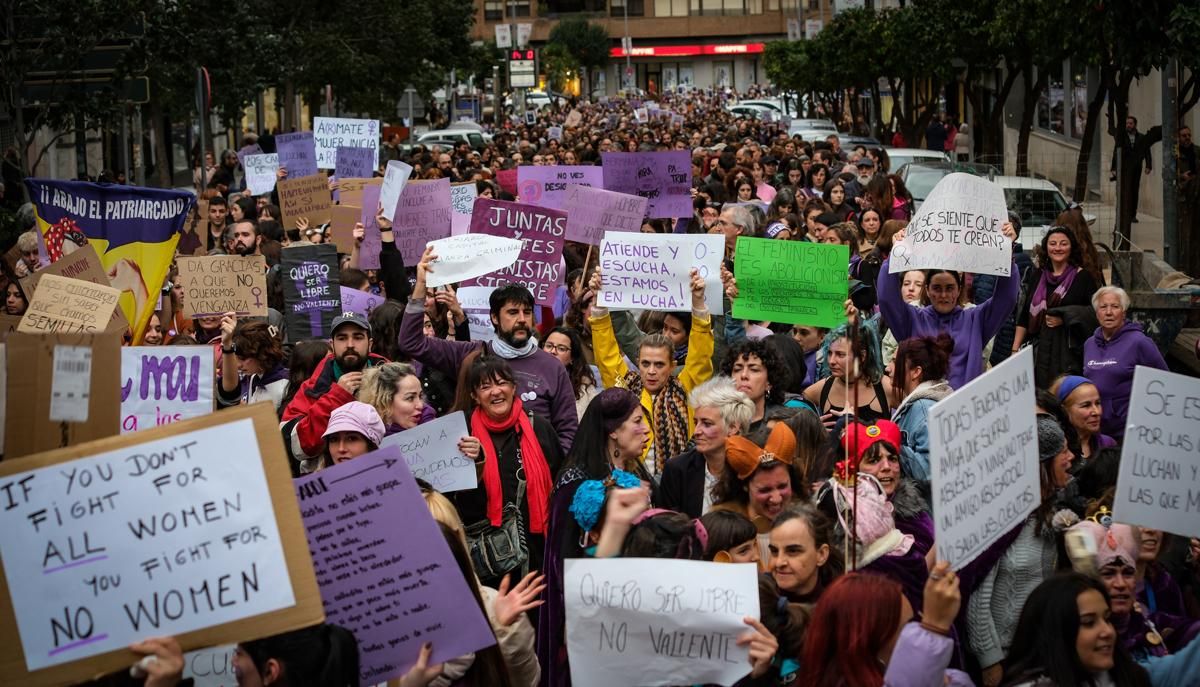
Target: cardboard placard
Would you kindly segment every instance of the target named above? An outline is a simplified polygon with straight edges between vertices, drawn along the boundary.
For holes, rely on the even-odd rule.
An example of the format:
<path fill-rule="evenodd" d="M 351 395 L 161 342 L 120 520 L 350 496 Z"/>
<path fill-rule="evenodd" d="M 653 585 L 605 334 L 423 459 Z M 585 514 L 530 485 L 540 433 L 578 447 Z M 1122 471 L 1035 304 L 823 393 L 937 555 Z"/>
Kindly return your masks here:
<path fill-rule="evenodd" d="M 566 199 L 569 184 L 591 187 L 603 187 L 603 169 L 596 166 L 556 166 L 530 165 L 518 167 L 518 196 L 521 203 L 561 210 L 565 210 L 564 204 Z"/>
<path fill-rule="evenodd" d="M 465 233 L 469 230 L 470 220 L 474 203 L 478 195 L 477 188 L 474 182 L 466 182 L 451 185 L 451 198 L 452 218 L 451 235 L 459 235 Z"/>
<path fill-rule="evenodd" d="M 530 290 L 538 305 L 552 305 L 562 278 L 563 263 L 561 258 L 567 219 L 566 213 L 548 208 L 483 198 L 476 201 L 472 217 L 470 233 L 517 239 L 522 241 L 522 251 L 516 262 L 509 267 L 468 281 L 463 285 L 480 286 L 496 286 L 509 282 L 521 284 Z"/>
<path fill-rule="evenodd" d="M 377 269 L 381 268 L 380 255 L 382 248 L 382 238 L 380 226 L 378 220 L 380 216 L 380 199 L 383 189 L 382 185 L 370 185 L 363 188 L 361 199 L 361 208 L 360 221 L 364 226 L 364 237 L 359 249 L 359 268 L 365 270 Z"/>
<path fill-rule="evenodd" d="M 458 411 L 388 436 L 381 443 L 381 447 L 397 445 L 414 477 L 425 481 L 440 493 L 475 489 L 478 483 L 475 462 L 460 452 L 458 448 L 458 440 L 469 435 L 464 412 Z"/>
<path fill-rule="evenodd" d="M 84 281 L 105 286 L 112 286 L 98 254 L 89 241 L 89 243 L 50 265 L 20 280 L 21 288 L 26 295 L 35 293 L 38 283 L 43 275 L 51 274 Z M 130 326 L 121 308 L 115 308 L 111 317 L 109 327 L 115 331 L 123 331 Z"/>
<path fill-rule="evenodd" d="M 723 315 L 723 292 L 720 280 L 720 268 L 724 255 L 724 240 L 722 236 L 711 234 L 695 235 L 649 234 L 622 232 L 610 232 L 605 235 L 598 251 L 602 285 L 596 301 L 597 305 L 615 310 L 650 309 L 681 312 L 691 310 L 690 270 L 695 267 L 705 282 L 705 303 L 712 314 Z"/>
<path fill-rule="evenodd" d="M 40 279 L 37 290 L 33 295 L 17 331 L 29 333 L 63 333 L 104 332 L 109 326 L 120 297 L 120 291 L 109 286 L 45 273 Z"/>
<path fill-rule="evenodd" d="M 917 269 L 936 268 L 1009 277 L 1012 265 L 1012 242 L 1002 234 L 1002 227 L 1009 221 L 1003 188 L 996 183 L 967 173 L 955 172 L 944 177 L 937 183 L 907 226 L 904 240 L 895 244 L 891 252 L 890 273 L 894 273 Z"/>
<path fill-rule="evenodd" d="M 739 319 L 809 325 L 817 327 L 834 328 L 846 321 L 844 304 L 848 294 L 847 266 L 849 258 L 847 246 L 805 242 L 743 237 L 737 239 L 734 264 L 739 296 L 733 301 L 733 315 Z"/>
<path fill-rule="evenodd" d="M 690 153 L 686 151 L 666 151 L 662 152 L 602 153 L 604 189 L 644 197 L 649 200 L 648 218 L 671 218 L 688 217 L 692 214 Z"/>
<path fill-rule="evenodd" d="M 282 250 L 281 265 L 281 277 L 284 299 L 284 314 L 288 340 L 294 342 L 310 338 L 325 339 L 330 338 L 332 321 L 342 312 L 342 301 L 338 283 L 339 273 L 336 247 L 331 244 L 319 244 L 308 246 L 291 246 Z"/>
<path fill-rule="evenodd" d="M 495 327 L 490 318 L 490 296 L 496 287 L 470 287 L 464 286 L 457 290 L 456 295 L 467 318 L 470 331 L 470 340 L 484 342 L 493 340 L 496 336 Z"/>
<path fill-rule="evenodd" d="M 184 289 L 183 316 L 190 318 L 234 312 L 240 317 L 267 317 L 266 267 L 265 258 L 258 256 L 214 255 L 216 256 L 177 257 L 178 278 Z"/>
<path fill-rule="evenodd" d="M 279 167 L 279 154 L 270 154 L 248 155 L 243 161 L 245 172 L 245 182 L 248 189 L 252 194 L 257 195 L 269 194 L 275 189 L 277 178 L 276 174 Z"/>
<path fill-rule="evenodd" d="M 377 153 L 377 149 L 354 147 L 338 146 L 335 158 L 336 162 L 335 177 L 339 179 L 348 178 L 370 178 L 377 166 L 375 160 Z"/>
<path fill-rule="evenodd" d="M 347 287 L 340 286 L 341 307 L 343 312 L 356 312 L 368 318 L 374 309 L 387 300 L 381 296 Z"/>
<path fill-rule="evenodd" d="M 212 413 L 214 409 L 215 365 L 213 346 L 157 346 L 121 347 L 121 433 L 130 433 Z"/>
<path fill-rule="evenodd" d="M 448 178 L 433 180 L 413 181 L 406 184 L 397 203 L 393 221 L 393 229 L 395 240 L 406 265 L 414 265 L 418 263 L 428 243 L 451 235 L 452 214 L 451 205 L 451 186 Z"/>
<path fill-rule="evenodd" d="M 326 177 L 320 174 L 296 179 L 289 178 L 279 181 L 277 185 L 283 225 L 286 229 L 295 228 L 297 219 L 306 218 L 310 227 L 316 227 L 330 221 L 332 201 Z"/>
<path fill-rule="evenodd" d="M 14 315 L 0 314 L 0 343 L 6 342 L 11 334 L 16 331 L 23 317 Z"/>
<path fill-rule="evenodd" d="M 126 669 L 138 659 L 126 646 L 147 636 L 173 634 L 185 650 L 227 642 L 231 636 L 243 641 L 317 624 L 324 616 L 275 414 L 269 404 L 256 404 L 131 435 L 108 438 L 0 464 L 0 495 L 7 507 L 0 511 L 0 554 L 5 574 L 0 583 L 0 626 L 19 629 L 20 640 L 0 644 L 0 670 L 15 683 L 36 687 L 80 682 L 101 674 Z M 74 510 L 71 503 L 83 504 L 84 511 Z"/>
<path fill-rule="evenodd" d="M 381 187 L 380 198 L 383 216 L 389 218 L 394 217 L 397 204 L 405 186 L 408 182 L 413 171 L 413 167 L 396 159 L 388 162 Z"/>
<path fill-rule="evenodd" d="M 362 210 L 359 206 L 343 204 L 331 206 L 330 239 L 337 247 L 339 253 L 351 254 L 355 242 L 353 234 L 354 228 L 361 218 Z"/>
<path fill-rule="evenodd" d="M 646 213 L 648 202 L 647 198 L 573 184 L 568 187 L 563 208 L 568 215 L 566 240 L 598 245 L 606 232 L 640 232 Z"/>
<path fill-rule="evenodd" d="M 367 186 L 371 186 L 380 187 L 383 182 L 383 177 L 375 177 L 367 179 L 359 179 L 355 178 L 339 180 L 339 203 L 345 205 L 350 205 L 360 207 L 363 205 L 363 189 Z"/>

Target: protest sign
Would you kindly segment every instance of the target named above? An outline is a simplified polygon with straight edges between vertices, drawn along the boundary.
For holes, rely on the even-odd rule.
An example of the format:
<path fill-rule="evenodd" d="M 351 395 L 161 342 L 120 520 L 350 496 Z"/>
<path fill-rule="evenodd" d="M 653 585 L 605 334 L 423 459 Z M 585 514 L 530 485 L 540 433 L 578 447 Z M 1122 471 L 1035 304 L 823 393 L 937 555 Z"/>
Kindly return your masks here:
<path fill-rule="evenodd" d="M 563 127 L 557 126 L 547 127 L 547 138 L 551 140 L 561 140 L 563 131 Z"/>
<path fill-rule="evenodd" d="M 393 222 L 393 231 L 396 243 L 407 265 L 415 265 L 420 259 L 428 242 L 451 236 L 451 185 L 448 178 L 423 181 L 412 181 L 405 185 L 396 207 Z"/>
<path fill-rule="evenodd" d="M 18 327 L 18 332 L 35 333 L 66 333 L 101 332 L 108 328 L 121 293 L 115 288 L 51 274 L 43 274 Z"/>
<path fill-rule="evenodd" d="M 212 346 L 161 346 L 121 347 L 121 433 L 129 433 L 208 414 L 214 410 L 214 354 Z"/>
<path fill-rule="evenodd" d="M 1014 527 L 1020 524 L 1041 503 L 1032 349 L 1026 348 L 933 406 L 929 414 L 932 497 L 938 559 L 947 561 L 958 571 Z"/>
<path fill-rule="evenodd" d="M 467 318 L 471 336 L 469 340 L 485 342 L 493 340 L 495 336 L 495 328 L 490 319 L 490 296 L 496 287 L 463 286 L 457 290 L 456 295 Z"/>
<path fill-rule="evenodd" d="M 277 153 L 247 155 L 243 162 L 245 173 L 245 182 L 248 189 L 252 194 L 257 195 L 269 194 L 275 189 L 277 171 L 279 167 L 279 157 Z"/>
<path fill-rule="evenodd" d="M 359 247 L 359 268 L 364 269 L 377 269 L 381 268 L 380 257 L 382 246 L 381 230 L 378 221 L 382 185 L 369 185 L 364 187 L 362 192 L 360 221 L 364 226 L 364 238 Z"/>
<path fill-rule="evenodd" d="M 242 147 L 236 153 L 240 164 L 242 164 L 245 168 L 245 159 L 250 156 L 264 153 L 261 147 L 258 143 L 254 143 Z"/>
<path fill-rule="evenodd" d="M 432 264 L 433 270 L 427 274 L 427 288 L 434 288 L 471 279 L 505 269 L 514 264 L 522 252 L 522 241 L 483 234 L 466 234 L 430 242 L 438 259 Z"/>
<path fill-rule="evenodd" d="M 568 186 L 563 209 L 568 214 L 566 240 L 598 245 L 606 232 L 640 232 L 649 201 L 645 198 L 573 184 Z"/>
<path fill-rule="evenodd" d="M 1002 227 L 1009 221 L 1003 188 L 987 179 L 964 173 L 952 173 L 940 179 L 907 226 L 904 240 L 894 245 L 891 253 L 890 270 L 893 274 L 915 269 L 937 268 L 992 275 L 1009 276 L 1012 265 L 1012 242 L 1002 234 Z"/>
<path fill-rule="evenodd" d="M 568 128 L 573 128 L 579 126 L 583 120 L 582 114 L 576 109 L 572 109 L 565 119 L 564 126 Z"/>
<path fill-rule="evenodd" d="M 276 149 L 278 157 L 277 161 L 279 166 L 287 171 L 287 178 L 292 180 L 317 175 L 319 171 L 317 163 L 315 144 L 312 132 L 298 132 L 287 134 L 280 134 L 275 136 Z"/>
<path fill-rule="evenodd" d="M 557 287 L 562 281 L 562 250 L 566 226 L 566 213 L 551 209 L 483 198 L 476 201 L 472 217 L 470 233 L 518 239 L 522 242 L 522 252 L 514 264 L 502 269 L 476 278 L 463 285 L 496 286 L 509 282 L 521 284 L 531 291 L 538 305 L 553 305 Z"/>
<path fill-rule="evenodd" d="M 475 461 L 458 451 L 458 440 L 469 435 L 464 413 L 459 411 L 416 426 L 412 428 L 386 437 L 380 447 L 394 446 L 398 447 L 414 478 L 424 480 L 439 492 L 444 493 L 474 489 L 477 485 Z"/>
<path fill-rule="evenodd" d="M 381 188 L 379 201 L 382 205 L 382 215 L 387 218 L 394 217 L 399 198 L 413 171 L 411 166 L 403 162 L 393 160 L 388 162 Z"/>
<path fill-rule="evenodd" d="M 365 317 L 369 317 L 374 308 L 385 302 L 386 298 L 367 292 L 358 290 L 344 286 L 340 286 L 340 294 L 342 311 L 352 311 L 361 314 Z"/>
<path fill-rule="evenodd" d="M 5 352 L 6 344 L 0 341 L 0 417 L 7 417 L 7 357 Z M 5 423 L 0 421 L 0 459 L 4 457 L 5 435 Z"/>
<path fill-rule="evenodd" d="M 296 227 L 296 221 L 301 218 L 307 219 L 309 226 L 314 228 L 330 221 L 332 204 L 328 181 L 322 174 L 294 179 L 290 177 L 278 182 L 278 193 L 283 226 L 290 229 Z"/>
<path fill-rule="evenodd" d="M 630 153 L 604 153 L 602 157 L 604 189 L 640 196 L 649 199 L 648 218 L 673 218 L 690 216 L 692 212 L 691 185 L 691 165 L 690 154 L 685 150 L 664 152 Z"/>
<path fill-rule="evenodd" d="M 1185 537 L 1192 537 L 1200 533 L 1200 379 L 1143 366 L 1137 366 L 1134 373 L 1113 510 L 1114 521 L 1165 531 Z"/>
<path fill-rule="evenodd" d="M 847 266 L 849 258 L 847 246 L 743 237 L 738 237 L 734 263 L 738 294 L 733 303 L 733 315 L 738 319 L 808 325 L 816 327 L 834 328 L 845 321 L 844 303 L 848 296 Z"/>
<path fill-rule="evenodd" d="M 691 310 L 690 269 L 696 268 L 705 281 L 705 301 L 712 314 L 723 315 L 723 292 L 720 280 L 720 267 L 724 252 L 724 238 L 719 235 L 687 235 L 610 232 L 602 239 L 598 253 L 602 284 L 596 305 L 616 310 L 649 309 L 680 312 Z"/>
<path fill-rule="evenodd" d="M 579 687 L 618 685 L 675 685 L 710 684 L 731 685 L 750 672 L 749 649 L 736 642 L 748 629 L 744 617 L 760 618 L 757 567 L 751 564 L 724 564 L 702 561 L 634 558 L 570 559 L 564 560 L 566 634 L 572 683 Z"/>
<path fill-rule="evenodd" d="M 237 681 L 234 672 L 232 660 L 236 648 L 236 644 L 226 644 L 187 652 L 184 656 L 183 678 L 193 680 L 192 687 L 237 687 Z"/>
<path fill-rule="evenodd" d="M 15 332 L 23 317 L 14 315 L 0 314 L 0 343 L 7 341 L 9 335 Z"/>
<path fill-rule="evenodd" d="M 20 280 L 21 289 L 27 296 L 36 292 L 37 285 L 43 275 L 51 274 L 110 287 L 110 280 L 94 247 L 89 243 L 46 267 L 35 272 Z M 117 307 L 113 311 L 107 326 L 112 331 L 123 332 L 129 325 L 121 308 Z"/>
<path fill-rule="evenodd" d="M 383 177 L 374 177 L 367 179 L 358 179 L 354 178 L 344 179 L 339 179 L 339 202 L 344 205 L 363 206 L 363 199 L 364 187 L 371 186 L 379 187 L 383 182 Z"/>
<path fill-rule="evenodd" d="M 294 481 L 328 622 L 350 629 L 358 640 L 361 684 L 371 685 L 402 675 L 415 663 L 423 643 L 433 643 L 431 665 L 496 644 L 493 633 L 418 488 L 399 447 L 392 445 Z"/>
<path fill-rule="evenodd" d="M 361 221 L 362 208 L 352 205 L 340 204 L 331 206 L 330 232 L 327 241 L 331 241 L 336 245 L 339 252 L 348 254 L 352 253 L 355 241 L 353 234 L 355 225 Z"/>
<path fill-rule="evenodd" d="M 244 256 L 216 255 L 212 256 L 179 257 L 176 262 L 178 269 L 178 279 L 184 290 L 183 313 L 185 317 L 191 318 L 235 312 L 239 317 L 267 317 L 266 269 L 265 258 L 261 256 Z"/>
<path fill-rule="evenodd" d="M 9 405 L 4 421 L 6 426 L 5 458 L 14 458 L 60 447 L 116 435 L 119 430 L 119 404 L 120 338 L 106 333 L 84 334 L 25 334 L 14 331 L 6 342 L 7 372 L 6 397 L 21 401 Z"/>
<path fill-rule="evenodd" d="M 339 271 L 336 247 L 329 243 L 308 246 L 292 246 L 283 250 L 281 257 L 282 286 L 284 298 L 284 313 L 288 342 L 294 342 L 312 338 L 325 339 L 330 338 L 332 321 L 343 311 L 339 284 Z"/>
<path fill-rule="evenodd" d="M 5 574 L 1 594 L 13 603 L 0 605 L 0 625 L 17 629 L 21 641 L 0 644 L 0 670 L 17 685 L 71 684 L 132 665 L 137 660 L 127 645 L 150 636 L 174 635 L 186 650 L 237 638 L 244 641 L 321 622 L 320 602 L 275 415 L 269 404 L 257 404 L 142 432 L 71 447 L 0 464 L 0 556 Z"/>
<path fill-rule="evenodd" d="M 340 147 L 351 147 L 371 150 L 370 167 L 371 172 L 378 168 L 378 151 L 380 143 L 380 129 L 378 120 L 325 117 L 315 117 L 312 132 L 316 157 L 317 167 L 321 169 L 334 169 L 341 164 L 337 154 Z M 367 174 L 354 176 L 371 176 Z"/>
<path fill-rule="evenodd" d="M 335 176 L 338 180 L 345 178 L 371 178 L 376 168 L 375 160 L 377 156 L 377 150 L 368 148 L 338 146 L 336 153 L 336 161 Z"/>
<path fill-rule="evenodd" d="M 603 169 L 596 166 L 550 166 L 526 165 L 518 167 L 518 196 L 521 203 L 559 210 L 563 210 L 566 198 L 568 185 L 573 184 L 590 187 L 603 187 Z"/>
<path fill-rule="evenodd" d="M 518 169 L 513 168 L 509 169 L 502 169 L 496 172 L 496 181 L 502 191 L 516 196 L 518 184 Z"/>
<path fill-rule="evenodd" d="M 37 226 L 50 263 L 71 254 L 71 249 L 91 242 L 99 255 L 113 287 L 121 291 L 120 306 L 134 334 L 134 344 L 140 343 L 148 321 L 156 305 L 154 295 L 165 280 L 188 215 L 195 202 L 193 192 L 29 178 L 24 180 L 30 197 L 36 206 Z"/>
<path fill-rule="evenodd" d="M 476 186 L 474 182 L 466 182 L 451 185 L 451 235 L 463 234 L 469 232 L 470 220 L 474 203 L 478 195 Z"/>

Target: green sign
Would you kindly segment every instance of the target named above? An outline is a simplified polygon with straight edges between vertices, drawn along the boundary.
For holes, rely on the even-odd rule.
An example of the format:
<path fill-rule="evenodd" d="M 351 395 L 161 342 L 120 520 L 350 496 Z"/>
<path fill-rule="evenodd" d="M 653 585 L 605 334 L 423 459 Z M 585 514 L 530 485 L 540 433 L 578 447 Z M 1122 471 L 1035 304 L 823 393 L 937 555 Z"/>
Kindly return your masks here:
<path fill-rule="evenodd" d="M 836 327 L 845 321 L 844 303 L 848 296 L 849 251 L 847 246 L 793 241 L 740 237 L 737 241 L 734 259 L 738 296 L 733 305 L 733 316 L 739 319 L 797 324 L 828 328 Z"/>

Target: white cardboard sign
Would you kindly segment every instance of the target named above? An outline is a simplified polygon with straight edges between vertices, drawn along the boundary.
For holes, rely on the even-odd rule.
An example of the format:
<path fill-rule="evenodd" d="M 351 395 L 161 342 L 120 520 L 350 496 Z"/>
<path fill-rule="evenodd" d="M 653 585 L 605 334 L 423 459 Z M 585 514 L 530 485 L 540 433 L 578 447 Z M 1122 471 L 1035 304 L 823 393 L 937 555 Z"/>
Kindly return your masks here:
<path fill-rule="evenodd" d="M 1001 231 L 1008 218 L 1003 189 L 996 183 L 965 173 L 951 173 L 938 182 L 907 226 L 905 239 L 893 247 L 890 262 L 890 273 L 896 273 L 916 269 L 940 268 L 982 274 L 1010 276 L 1012 262 L 1012 243 Z"/>
<path fill-rule="evenodd" d="M 719 235 L 648 234 L 614 231 L 605 233 L 598 251 L 602 283 L 596 302 L 599 306 L 615 310 L 647 309 L 679 312 L 691 310 L 690 269 L 696 267 L 706 282 L 705 301 L 711 314 L 723 315 L 723 292 L 720 280 L 720 268 L 724 255 L 724 238 Z"/>
<path fill-rule="evenodd" d="M 373 149 L 374 153 L 373 169 L 378 169 L 378 154 L 380 142 L 380 131 L 379 120 L 326 117 L 314 117 L 313 133 L 318 169 L 336 169 L 336 153 L 338 146 Z"/>
<path fill-rule="evenodd" d="M 383 440 L 381 446 L 398 445 L 414 477 L 424 480 L 441 493 L 474 489 L 478 485 L 475 462 L 458 450 L 458 440 L 469 435 L 463 411 L 459 411 L 389 436 Z"/>
<path fill-rule="evenodd" d="M 263 154 L 248 155 L 243 158 L 243 165 L 245 172 L 245 182 L 248 189 L 253 195 L 261 195 L 270 193 L 274 191 L 277 179 L 276 174 L 279 166 L 277 153 Z"/>
<path fill-rule="evenodd" d="M 433 288 L 470 279 L 504 269 L 514 264 L 520 255 L 524 243 L 520 240 L 494 236 L 486 234 L 463 234 L 431 242 L 427 245 L 434 247 L 438 259 L 432 265 L 433 271 L 427 275 L 427 288 Z"/>
<path fill-rule="evenodd" d="M 492 341 L 495 337 L 495 328 L 490 319 L 490 296 L 496 287 L 474 286 L 466 286 L 458 288 L 456 295 L 462 308 L 468 319 L 472 341 Z"/>
<path fill-rule="evenodd" d="M 948 561 L 958 571 L 1018 523 L 1022 523 L 1041 501 L 1032 349 L 1028 347 L 933 406 L 929 414 L 932 495 L 938 559 Z"/>
<path fill-rule="evenodd" d="M 388 162 L 380 192 L 380 202 L 382 206 L 382 215 L 390 219 L 394 217 L 400 196 L 413 171 L 413 167 L 401 161 L 393 160 Z"/>
<path fill-rule="evenodd" d="M 143 346 L 122 348 L 121 432 L 129 433 L 211 413 L 214 407 L 214 355 L 212 346 Z"/>

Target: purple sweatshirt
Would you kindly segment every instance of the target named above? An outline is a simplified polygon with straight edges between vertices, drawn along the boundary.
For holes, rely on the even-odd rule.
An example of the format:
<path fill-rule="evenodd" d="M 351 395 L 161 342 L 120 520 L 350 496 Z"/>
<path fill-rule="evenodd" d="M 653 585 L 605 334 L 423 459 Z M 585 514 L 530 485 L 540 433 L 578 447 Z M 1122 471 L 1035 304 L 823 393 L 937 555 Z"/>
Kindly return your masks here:
<path fill-rule="evenodd" d="M 904 302 L 900 294 L 899 283 L 902 274 L 889 274 L 890 260 L 883 261 L 876 286 L 879 308 L 886 323 L 898 341 L 921 336 L 936 336 L 942 332 L 948 333 L 954 341 L 948 381 L 952 388 L 959 389 L 984 372 L 983 348 L 988 340 L 992 339 L 1016 306 L 1019 294 L 1020 273 L 1014 261 L 1009 277 L 1000 279 L 991 298 L 971 309 L 956 306 L 954 310 L 944 315 L 937 313 L 932 306 L 915 308 Z"/>
<path fill-rule="evenodd" d="M 1105 339 L 1102 328 L 1097 328 L 1093 336 L 1084 343 L 1084 375 L 1094 383 L 1100 394 L 1103 409 L 1101 429 L 1102 433 L 1119 440 L 1123 436 L 1135 366 L 1141 365 L 1166 370 L 1166 362 L 1153 341 L 1143 333 L 1140 324 L 1127 320 L 1124 325 L 1114 333 L 1111 339 Z"/>
<path fill-rule="evenodd" d="M 564 365 L 554 356 L 538 348 L 533 354 L 525 357 L 508 360 L 517 380 L 517 392 L 527 410 L 548 420 L 555 429 L 564 453 L 568 451 L 578 426 L 574 392 Z M 398 335 L 398 346 L 402 352 L 423 364 L 429 365 L 457 379 L 461 363 L 470 353 L 486 343 L 449 341 L 425 336 L 421 314 L 424 309 L 424 302 L 410 300 L 406 307 Z"/>

